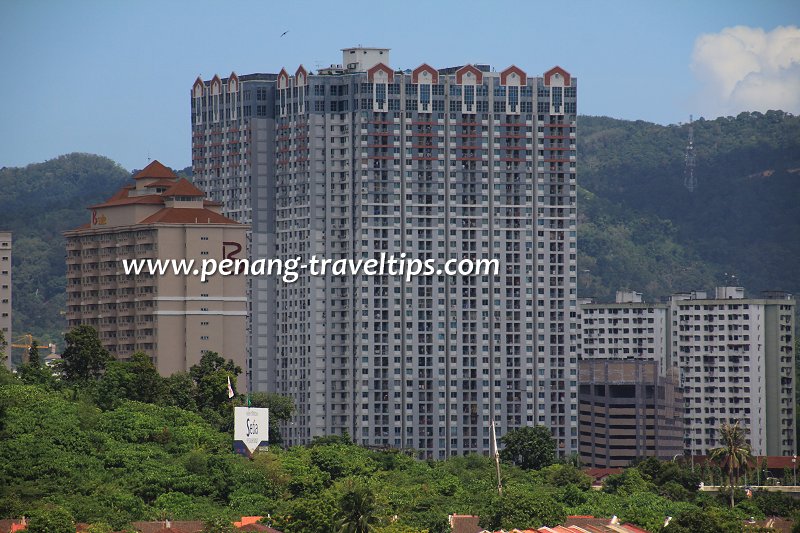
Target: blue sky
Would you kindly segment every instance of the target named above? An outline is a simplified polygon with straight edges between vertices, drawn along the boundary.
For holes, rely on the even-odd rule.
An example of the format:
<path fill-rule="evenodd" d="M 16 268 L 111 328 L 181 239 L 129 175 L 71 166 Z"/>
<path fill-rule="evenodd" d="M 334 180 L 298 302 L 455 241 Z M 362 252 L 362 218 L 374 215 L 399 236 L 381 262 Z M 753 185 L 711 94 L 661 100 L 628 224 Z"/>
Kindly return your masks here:
<path fill-rule="evenodd" d="M 558 64 L 579 78 L 579 113 L 666 123 L 685 122 L 690 113 L 708 118 L 767 105 L 752 95 L 765 86 L 775 96 L 766 100 L 796 113 L 800 63 L 795 46 L 786 52 L 785 42 L 799 43 L 800 2 L 787 0 L 663 1 L 541 1 L 513 2 L 429 1 L 425 2 L 321 1 L 252 2 L 248 1 L 84 1 L 0 0 L 0 166 L 20 166 L 74 151 L 96 153 L 110 157 L 129 169 L 143 167 L 150 156 L 178 169 L 190 164 L 189 90 L 198 74 L 209 80 L 214 74 L 276 72 L 282 65 L 292 70 L 302 63 L 309 69 L 341 61 L 340 48 L 358 45 L 391 47 L 391 63 L 394 68 L 414 68 L 424 61 L 437 68 L 472 62 L 490 63 L 498 70 L 514 63 L 534 75 Z M 748 59 L 754 41 L 769 55 L 776 46 L 764 45 L 765 38 L 783 47 L 781 66 L 768 59 Z M 772 64 L 772 75 L 750 63 Z M 779 35 L 771 32 L 780 27 L 791 27 Z"/>

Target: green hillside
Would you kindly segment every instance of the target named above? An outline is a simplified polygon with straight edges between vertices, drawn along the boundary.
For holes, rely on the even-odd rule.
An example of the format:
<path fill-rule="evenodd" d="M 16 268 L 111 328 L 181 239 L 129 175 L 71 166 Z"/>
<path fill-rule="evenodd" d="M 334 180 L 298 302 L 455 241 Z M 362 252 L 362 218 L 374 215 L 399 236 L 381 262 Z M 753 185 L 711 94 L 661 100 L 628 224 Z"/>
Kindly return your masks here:
<path fill-rule="evenodd" d="M 227 399 L 226 377 L 236 372 L 214 353 L 186 373 L 162 379 L 145 355 L 130 362 L 109 362 L 104 372 L 90 376 L 66 373 L 56 380 L 47 368 L 26 365 L 18 378 L 0 366 L 0 518 L 29 516 L 31 533 L 75 531 L 72 521 L 92 524 L 92 532 L 124 531 L 135 520 L 207 520 L 218 526 L 205 529 L 209 533 L 233 532 L 228 522 L 244 515 L 270 516 L 270 523 L 285 533 L 329 533 L 333 531 L 371 531 L 375 533 L 446 533 L 448 514 L 479 514 L 483 526 L 494 530 L 558 525 L 569 515 L 615 516 L 655 532 L 742 531 L 744 519 L 769 515 L 793 516 L 800 505 L 788 496 L 758 492 L 749 501 L 740 490 L 735 509 L 728 508 L 727 496 L 696 492 L 699 482 L 719 484 L 724 476 L 719 466 L 699 467 L 650 459 L 607 479 L 603 491 L 590 490 L 590 478 L 570 463 L 554 464 L 556 445 L 543 426 L 516 433 L 518 455 L 510 451 L 516 435 L 510 431 L 502 457 L 503 496 L 498 496 L 493 460 L 483 456 L 452 457 L 444 461 L 422 461 L 395 450 L 369 450 L 352 444 L 346 436 L 330 436 L 285 450 L 275 445 L 250 461 L 231 452 L 232 405 L 243 405 L 243 396 Z M 286 419 L 290 408 L 281 396 L 259 394 L 253 404 L 270 407 L 271 418 Z M 355 529 L 342 527 L 360 521 L 369 528 Z M 662 531 L 665 516 L 674 516 L 674 523 Z M 39 527 L 59 520 L 63 528 Z"/>
<path fill-rule="evenodd" d="M 800 118 L 779 112 L 754 113 L 694 123 L 697 187 L 693 193 L 683 187 L 684 152 L 688 131 L 685 126 L 662 126 L 644 122 L 585 116 L 579 118 L 579 295 L 608 299 L 620 288 L 639 290 L 652 300 L 682 289 L 711 288 L 731 278 L 754 295 L 763 290 L 781 289 L 800 294 L 800 270 L 794 267 L 800 255 Z M 21 168 L 0 168 L 0 228 L 14 230 L 14 335 L 31 332 L 42 342 L 59 341 L 64 325 L 64 246 L 61 232 L 87 221 L 86 207 L 113 194 L 130 174 L 107 158 L 84 154 L 69 154 L 50 161 Z"/>
<path fill-rule="evenodd" d="M 66 327 L 62 313 L 65 309 L 65 248 L 62 232 L 88 222 L 86 207 L 105 199 L 122 185 L 129 176 L 127 171 L 109 159 L 95 155 L 74 153 L 22 168 L 0 168 L 0 228 L 13 232 L 12 272 L 13 280 L 13 333 L 14 337 L 31 332 L 43 345 L 50 341 L 63 342 L 60 333 Z"/>
<path fill-rule="evenodd" d="M 684 153 L 689 128 L 618 120 L 605 117 L 581 117 L 579 121 L 579 184 L 595 195 L 581 205 L 584 225 L 580 228 L 579 259 L 591 272 L 588 285 L 598 293 L 623 284 L 653 297 L 666 295 L 673 289 L 707 288 L 725 281 L 725 273 L 736 275 L 735 282 L 755 294 L 763 290 L 781 289 L 796 293 L 800 290 L 800 270 L 794 267 L 800 253 L 800 118 L 776 111 L 765 113 L 743 113 L 738 116 L 694 123 L 697 189 L 690 193 L 683 185 Z M 635 272 L 635 276 L 619 278 L 617 269 Z M 602 263 L 595 269 L 596 259 Z"/>

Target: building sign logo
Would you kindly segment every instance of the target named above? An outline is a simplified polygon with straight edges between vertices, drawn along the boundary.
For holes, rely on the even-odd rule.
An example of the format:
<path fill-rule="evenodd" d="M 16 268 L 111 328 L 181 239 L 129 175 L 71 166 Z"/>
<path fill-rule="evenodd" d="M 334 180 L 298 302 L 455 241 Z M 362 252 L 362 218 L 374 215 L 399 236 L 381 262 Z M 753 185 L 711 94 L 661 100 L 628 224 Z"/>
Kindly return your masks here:
<path fill-rule="evenodd" d="M 244 446 L 251 454 L 261 446 L 268 446 L 269 430 L 269 409 L 265 408 L 239 407 L 234 407 L 234 444 L 236 448 Z"/>
<path fill-rule="evenodd" d="M 106 225 L 107 223 L 107 218 L 105 214 L 101 214 L 98 216 L 97 210 L 93 210 L 92 215 L 92 224 L 93 226 L 98 225 Z"/>
<path fill-rule="evenodd" d="M 223 259 L 235 259 L 242 250 L 242 246 L 240 243 L 231 241 L 223 241 Z"/>

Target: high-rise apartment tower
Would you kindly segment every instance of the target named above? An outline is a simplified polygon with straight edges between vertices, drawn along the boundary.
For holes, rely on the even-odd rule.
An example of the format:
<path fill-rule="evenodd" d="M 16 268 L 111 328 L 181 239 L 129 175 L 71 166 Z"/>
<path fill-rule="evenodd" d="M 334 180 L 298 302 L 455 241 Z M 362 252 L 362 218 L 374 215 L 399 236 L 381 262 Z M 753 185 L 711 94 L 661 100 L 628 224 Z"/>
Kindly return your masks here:
<path fill-rule="evenodd" d="M 292 396 L 297 408 L 294 420 L 283 429 L 288 444 L 306 442 L 316 435 L 349 433 L 359 444 L 416 449 L 429 458 L 489 450 L 489 421 L 497 421 L 500 435 L 515 427 L 540 424 L 550 427 L 563 455 L 577 450 L 576 143 L 577 80 L 559 66 L 533 77 L 514 65 L 497 72 L 484 64 L 438 69 L 425 64 L 411 70 L 392 69 L 387 48 L 344 48 L 342 64 L 311 73 L 301 66 L 292 72 L 196 81 L 192 91 L 193 161 L 198 186 L 225 205 L 223 212 L 252 223 L 252 256 L 271 258 L 374 258 L 383 253 L 444 262 L 449 259 L 499 259 L 501 267 L 497 276 L 426 276 L 407 280 L 392 276 L 313 277 L 304 272 L 294 284 L 275 283 L 274 278 L 252 280 L 250 377 L 253 388 Z"/>

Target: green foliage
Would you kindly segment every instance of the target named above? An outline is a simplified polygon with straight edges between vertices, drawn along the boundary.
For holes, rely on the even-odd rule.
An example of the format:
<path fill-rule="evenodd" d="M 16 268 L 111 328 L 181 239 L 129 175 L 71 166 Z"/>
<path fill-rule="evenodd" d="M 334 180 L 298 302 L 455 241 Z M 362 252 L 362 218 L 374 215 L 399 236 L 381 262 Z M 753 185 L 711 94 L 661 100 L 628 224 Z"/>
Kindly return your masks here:
<path fill-rule="evenodd" d="M 96 402 L 102 409 L 109 409 L 125 400 L 131 400 L 149 403 L 164 403 L 167 390 L 167 385 L 148 356 L 140 352 L 132 355 L 130 361 L 111 361 L 108 365 L 104 374 L 94 391 L 96 398 Z"/>
<path fill-rule="evenodd" d="M 82 325 L 74 328 L 64 335 L 66 346 L 61 356 L 59 369 L 65 382 L 70 383 L 80 383 L 99 378 L 105 369 L 106 364 L 113 359 L 100 341 L 97 331 L 89 325 Z"/>
<path fill-rule="evenodd" d="M 695 533 L 699 532 L 708 533 L 724 533 L 739 532 L 743 530 L 742 521 L 741 517 L 732 513 L 728 510 L 717 507 L 712 507 L 701 511 L 694 510 L 686 510 L 675 516 L 663 530 L 664 533 Z"/>
<path fill-rule="evenodd" d="M 209 531 L 229 532 L 230 521 L 244 515 L 269 516 L 268 523 L 285 533 L 351 531 L 447 533 L 449 514 L 478 514 L 487 528 L 531 528 L 560 524 L 568 514 L 613 515 L 651 531 L 660 531 L 666 516 L 678 517 L 671 530 L 686 531 L 694 527 L 738 528 L 746 517 L 797 512 L 795 503 L 781 495 L 757 494 L 728 510 L 724 498 L 690 490 L 693 479 L 685 466 L 648 459 L 609 478 L 604 491 L 589 490 L 588 478 L 572 464 L 553 464 L 537 470 L 503 465 L 504 492 L 497 495 L 493 458 L 479 455 L 449 458 L 445 461 L 420 461 L 400 452 L 368 450 L 340 437 L 315 441 L 313 445 L 257 453 L 251 461 L 232 453 L 231 436 L 207 417 L 208 409 L 194 413 L 166 403 L 165 397 L 151 396 L 152 403 L 124 397 L 110 402 L 100 391 L 118 390 L 127 397 L 142 393 L 128 387 L 131 367 L 139 368 L 145 383 L 150 373 L 148 359 L 138 357 L 126 364 L 110 363 L 105 375 L 63 391 L 51 383 L 30 385 L 13 376 L 0 385 L 0 513 L 18 516 L 58 510 L 54 515 L 92 524 L 95 533 L 124 530 L 135 520 L 207 520 Z"/>
<path fill-rule="evenodd" d="M 628 496 L 636 493 L 653 491 L 654 485 L 643 477 L 639 470 L 635 468 L 628 468 L 623 473 L 611 475 L 604 480 L 603 487 L 603 491 L 613 494 L 618 494 L 624 496 Z"/>
<path fill-rule="evenodd" d="M 31 513 L 26 530 L 28 533 L 75 533 L 75 528 L 74 520 L 68 511 L 62 507 L 53 505 L 48 505 Z"/>
<path fill-rule="evenodd" d="M 378 522 L 376 498 L 369 486 L 363 482 L 350 480 L 345 486 L 339 501 L 339 510 L 337 524 L 339 533 L 370 533 Z"/>
<path fill-rule="evenodd" d="M 797 173 L 800 163 L 800 118 L 778 111 L 724 117 L 711 121 L 700 119 L 694 123 L 694 145 L 699 186 L 693 193 L 683 187 L 684 152 L 688 131 L 685 127 L 581 115 L 578 122 L 578 177 L 583 191 L 579 197 L 579 293 L 609 299 L 617 288 L 641 289 L 649 300 L 665 296 L 678 289 L 709 287 L 724 281 L 722 272 L 736 272 L 736 282 L 754 293 L 777 288 L 796 293 L 800 287 L 800 272 L 792 265 L 800 253 L 800 204 L 798 200 Z"/>
<path fill-rule="evenodd" d="M 501 440 L 504 446 L 500 453 L 500 457 L 505 461 L 508 461 L 524 469 L 538 469 L 554 463 L 556 458 L 556 443 L 551 434 L 549 429 L 544 426 L 536 426 L 534 427 L 523 427 L 509 431 Z"/>
<path fill-rule="evenodd" d="M 194 400 L 198 410 L 208 417 L 213 416 L 217 424 L 223 429 L 232 429 L 233 420 L 232 411 L 233 405 L 228 394 L 228 379 L 235 393 L 236 389 L 236 377 L 242 373 L 242 369 L 234 364 L 232 360 L 226 360 L 215 352 L 205 352 L 199 363 L 190 367 L 189 375 L 195 384 Z"/>
<path fill-rule="evenodd" d="M 541 489 L 524 488 L 511 486 L 506 489 L 501 497 L 496 498 L 490 507 L 491 511 L 481 518 L 481 525 L 493 530 L 501 528 L 507 530 L 516 529 L 533 529 L 545 526 L 555 526 L 563 522 L 566 518 L 566 511 L 563 505 L 558 502 L 549 491 Z"/>
<path fill-rule="evenodd" d="M 13 330 L 20 333 L 30 333 L 44 344 L 51 342 L 61 343 L 61 332 L 66 329 L 66 322 L 61 312 L 65 310 L 66 287 L 63 231 L 77 227 L 89 221 L 89 215 L 85 208 L 108 198 L 122 186 L 131 174 L 109 159 L 94 155 L 74 153 L 22 168 L 0 167 L 0 227 L 12 231 L 14 240 L 12 260 L 14 301 Z M 12 360 L 15 364 L 21 362 L 24 355 L 21 350 L 15 348 Z"/>

